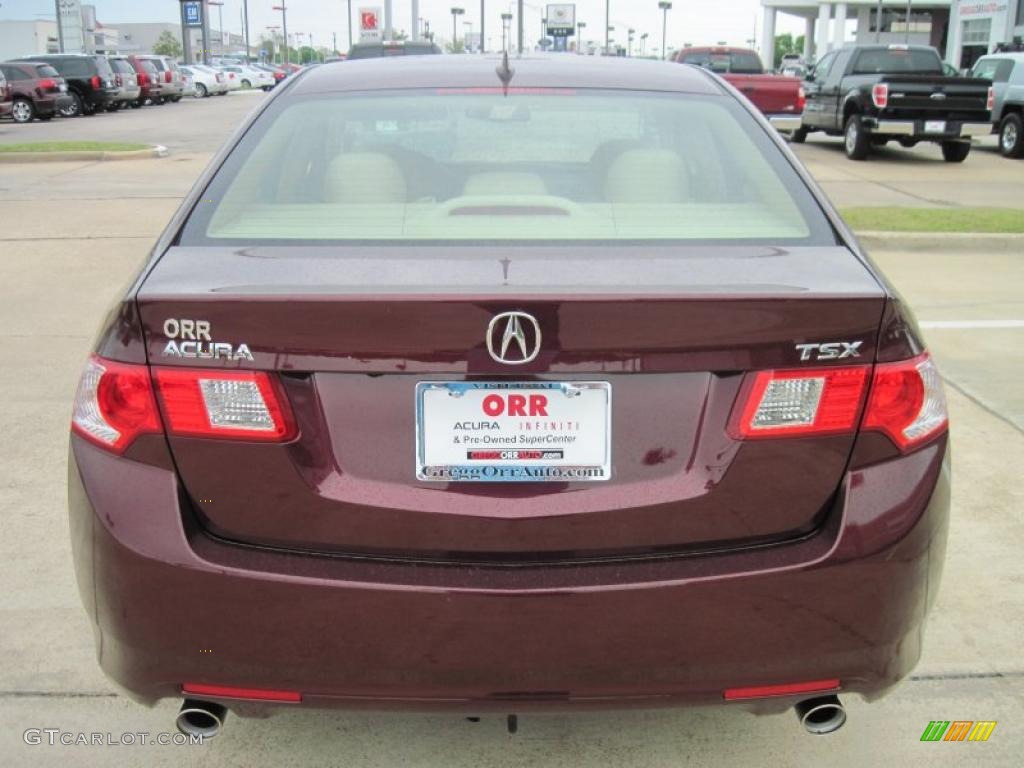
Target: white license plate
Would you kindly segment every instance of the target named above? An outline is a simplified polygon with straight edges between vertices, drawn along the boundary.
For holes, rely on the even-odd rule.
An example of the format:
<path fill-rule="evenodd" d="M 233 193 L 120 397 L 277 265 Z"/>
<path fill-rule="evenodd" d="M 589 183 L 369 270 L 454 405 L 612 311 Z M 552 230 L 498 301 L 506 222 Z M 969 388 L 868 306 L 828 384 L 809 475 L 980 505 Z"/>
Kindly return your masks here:
<path fill-rule="evenodd" d="M 422 481 L 447 482 L 551 482 L 608 481 L 611 475 L 611 385 L 606 382 L 419 382 L 416 387 L 417 455 L 417 478 Z"/>
<path fill-rule="evenodd" d="M 924 126 L 924 132 L 928 134 L 944 134 L 946 131 L 946 121 L 934 121 L 925 121 Z"/>

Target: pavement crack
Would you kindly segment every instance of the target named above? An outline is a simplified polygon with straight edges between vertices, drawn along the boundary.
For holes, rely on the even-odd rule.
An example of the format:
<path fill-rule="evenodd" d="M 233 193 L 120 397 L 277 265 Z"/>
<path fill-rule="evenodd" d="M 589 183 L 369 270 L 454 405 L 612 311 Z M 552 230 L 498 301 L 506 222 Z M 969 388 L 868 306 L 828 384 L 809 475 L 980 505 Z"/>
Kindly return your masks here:
<path fill-rule="evenodd" d="M 1024 429 L 1012 419 L 1008 418 L 991 407 L 979 398 L 959 385 L 950 378 L 942 377 L 946 384 L 956 391 L 981 408 L 987 413 L 1019 433 L 1024 434 Z"/>

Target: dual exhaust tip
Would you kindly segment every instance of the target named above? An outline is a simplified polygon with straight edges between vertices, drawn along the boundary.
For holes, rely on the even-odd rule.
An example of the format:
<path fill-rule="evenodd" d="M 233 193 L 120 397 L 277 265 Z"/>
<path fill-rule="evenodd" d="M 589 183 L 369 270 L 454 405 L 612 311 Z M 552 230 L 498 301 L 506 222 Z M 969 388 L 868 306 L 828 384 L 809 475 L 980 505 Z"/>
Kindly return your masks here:
<path fill-rule="evenodd" d="M 804 700 L 795 706 L 795 712 L 801 724 L 808 733 L 818 735 L 828 734 L 836 731 L 844 725 L 847 718 L 845 709 L 837 696 L 831 695 Z M 217 703 L 185 698 L 176 719 L 177 729 L 187 735 L 200 735 L 206 738 L 212 738 L 220 733 L 227 715 L 227 708 Z M 510 732 L 514 732 L 512 728 L 510 718 Z"/>
<path fill-rule="evenodd" d="M 844 725 L 847 718 L 844 706 L 836 695 L 829 695 L 802 701 L 795 706 L 795 712 L 801 724 L 808 733 L 818 735 L 828 734 L 836 731 Z"/>
<path fill-rule="evenodd" d="M 227 715 L 227 708 L 217 703 L 192 699 L 184 699 L 175 722 L 177 728 L 182 733 L 191 736 L 201 735 L 204 739 L 216 737 L 221 730 Z"/>

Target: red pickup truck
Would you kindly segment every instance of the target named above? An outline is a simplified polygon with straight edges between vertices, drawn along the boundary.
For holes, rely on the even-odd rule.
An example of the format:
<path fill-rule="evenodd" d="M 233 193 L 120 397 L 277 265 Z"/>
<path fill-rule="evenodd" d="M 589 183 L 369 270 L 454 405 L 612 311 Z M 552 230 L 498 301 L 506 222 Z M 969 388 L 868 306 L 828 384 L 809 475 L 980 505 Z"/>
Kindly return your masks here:
<path fill-rule="evenodd" d="M 800 116 L 804 110 L 805 95 L 800 79 L 765 73 L 761 59 L 754 50 L 730 47 L 693 47 L 680 50 L 675 57 L 676 62 L 704 67 L 720 75 L 743 94 L 763 113 L 770 116 L 785 115 Z"/>

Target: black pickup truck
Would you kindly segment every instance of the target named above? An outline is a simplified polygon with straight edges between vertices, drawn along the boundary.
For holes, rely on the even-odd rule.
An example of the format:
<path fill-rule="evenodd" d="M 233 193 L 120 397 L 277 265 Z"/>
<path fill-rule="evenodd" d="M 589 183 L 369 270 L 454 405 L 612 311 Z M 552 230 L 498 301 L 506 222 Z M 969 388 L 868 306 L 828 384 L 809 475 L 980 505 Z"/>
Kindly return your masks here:
<path fill-rule="evenodd" d="M 962 162 L 969 155 L 971 137 L 988 135 L 991 131 L 992 87 L 987 80 L 944 76 L 943 62 L 935 49 L 923 46 L 885 45 L 866 45 L 839 49 L 825 54 L 807 76 L 804 85 L 806 104 L 800 127 L 791 137 L 798 144 L 813 130 L 844 137 L 847 157 L 854 160 L 865 160 L 871 148 L 897 139 L 902 146 L 910 147 L 922 141 L 939 143 L 946 162 Z"/>

